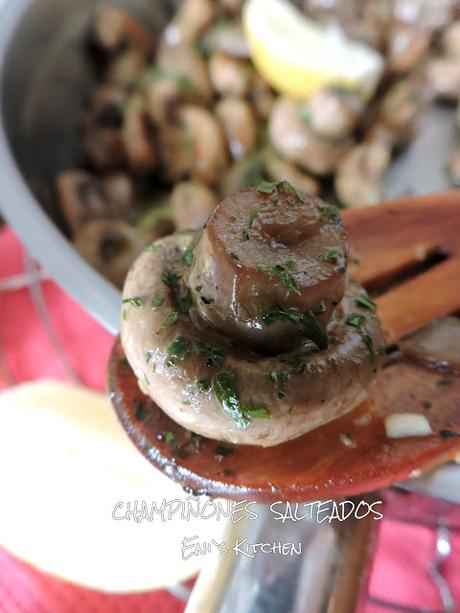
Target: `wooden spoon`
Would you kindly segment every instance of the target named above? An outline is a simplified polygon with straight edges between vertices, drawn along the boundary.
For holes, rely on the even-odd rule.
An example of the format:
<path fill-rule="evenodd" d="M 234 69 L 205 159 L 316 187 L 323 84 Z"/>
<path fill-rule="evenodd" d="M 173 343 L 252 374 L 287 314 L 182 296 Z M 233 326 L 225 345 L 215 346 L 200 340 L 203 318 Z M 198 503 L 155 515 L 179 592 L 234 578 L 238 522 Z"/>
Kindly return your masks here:
<path fill-rule="evenodd" d="M 183 486 L 197 492 L 234 499 L 247 499 L 268 502 L 280 500 L 305 501 L 361 494 L 431 469 L 452 459 L 460 453 L 460 377 L 449 376 L 410 362 L 392 363 L 382 371 L 366 403 L 340 418 L 298 438 L 274 447 L 234 446 L 195 435 L 173 422 L 153 401 L 142 394 L 117 339 L 112 352 L 109 369 L 109 386 L 113 405 L 128 434 L 136 445 L 153 464 Z M 353 262 L 349 273 L 371 290 L 385 285 L 387 290 L 377 294 L 378 312 L 390 345 L 433 319 L 460 311 L 460 191 L 440 195 L 401 199 L 373 207 L 344 211 L 343 220 L 349 233 Z M 429 436 L 387 439 L 384 426 L 385 416 L 399 412 L 423 413 L 429 420 L 434 433 Z M 409 279 L 406 274 L 424 265 L 434 255 L 443 256 L 443 261 Z"/>

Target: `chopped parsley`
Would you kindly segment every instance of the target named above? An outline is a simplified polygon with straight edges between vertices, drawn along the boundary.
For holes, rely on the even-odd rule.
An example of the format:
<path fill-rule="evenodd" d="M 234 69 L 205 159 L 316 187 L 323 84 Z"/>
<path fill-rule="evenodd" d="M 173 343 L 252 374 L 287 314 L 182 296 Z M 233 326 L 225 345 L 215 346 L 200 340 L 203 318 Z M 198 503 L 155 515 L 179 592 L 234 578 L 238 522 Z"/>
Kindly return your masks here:
<path fill-rule="evenodd" d="M 348 315 L 345 321 L 346 324 L 357 328 L 361 327 L 363 323 L 364 323 L 366 318 L 362 315 L 357 313 L 350 313 L 352 314 Z"/>
<path fill-rule="evenodd" d="M 193 303 L 191 295 L 188 293 L 183 297 L 179 300 L 179 311 L 184 314 L 187 314 L 191 308 Z"/>
<path fill-rule="evenodd" d="M 171 431 L 167 431 L 164 436 L 165 440 L 165 441 L 169 443 L 174 441 L 174 435 Z"/>
<path fill-rule="evenodd" d="M 173 326 L 177 321 L 178 319 L 179 313 L 176 311 L 171 311 L 164 321 L 164 326 L 169 327 Z"/>
<path fill-rule="evenodd" d="M 275 182 L 271 182 L 264 180 L 263 179 L 257 187 L 257 191 L 262 193 L 271 194 L 272 194 L 275 189 L 277 189 L 283 185 L 284 181 Z"/>
<path fill-rule="evenodd" d="M 321 315 L 325 313 L 327 309 L 325 304 L 326 303 L 322 302 L 312 311 L 314 315 Z"/>
<path fill-rule="evenodd" d="M 157 246 L 153 243 L 151 244 L 145 248 L 145 251 L 150 252 L 156 252 L 157 250 Z"/>
<path fill-rule="evenodd" d="M 304 336 L 314 342 L 320 351 L 328 348 L 329 344 L 329 338 L 325 328 L 317 318 L 315 314 L 311 311 L 306 311 L 303 316 L 302 322 L 303 332 Z"/>
<path fill-rule="evenodd" d="M 163 271 L 161 275 L 161 280 L 162 278 L 163 283 L 169 287 L 172 287 L 177 284 L 181 277 L 182 276 L 172 271 Z"/>
<path fill-rule="evenodd" d="M 251 419 L 266 419 L 270 418 L 270 412 L 266 407 L 262 405 L 258 406 L 251 405 L 247 405 L 243 407 L 243 414 Z"/>
<path fill-rule="evenodd" d="M 208 392 L 211 388 L 211 382 L 207 379 L 202 379 L 197 381 L 197 387 L 199 391 L 204 393 Z"/>
<path fill-rule="evenodd" d="M 248 222 L 248 228 L 251 228 L 260 210 L 260 207 L 256 207 L 251 210 Z"/>
<path fill-rule="evenodd" d="M 133 297 L 131 298 L 123 299 L 122 303 L 125 304 L 129 304 L 137 308 L 141 307 L 142 306 L 142 302 L 140 297 Z"/>
<path fill-rule="evenodd" d="M 366 346 L 369 352 L 371 359 L 371 361 L 373 361 L 375 353 L 374 349 L 374 345 L 372 337 L 368 334 L 362 334 L 362 339 Z"/>
<path fill-rule="evenodd" d="M 153 359 L 154 355 L 154 351 L 152 350 L 146 350 L 145 353 L 145 359 L 147 364 L 150 364 Z"/>
<path fill-rule="evenodd" d="M 340 251 L 335 249 L 332 249 L 328 250 L 325 256 L 320 256 L 320 260 L 321 259 L 332 264 L 337 264 L 339 259 L 341 255 Z"/>
<path fill-rule="evenodd" d="M 300 110 L 298 115 L 301 120 L 302 121 L 307 124 L 307 125 L 311 123 L 312 115 L 312 114 L 309 108 L 305 106 L 303 106 Z"/>
<path fill-rule="evenodd" d="M 219 348 L 210 346 L 201 341 L 192 341 L 192 349 L 195 353 L 200 354 L 207 354 L 207 365 L 211 367 L 213 366 L 218 367 L 222 366 L 225 360 L 225 355 Z"/>
<path fill-rule="evenodd" d="M 271 371 L 268 376 L 274 387 L 277 388 L 282 387 L 283 385 L 287 383 L 291 376 L 289 372 L 285 371 Z"/>
<path fill-rule="evenodd" d="M 135 408 L 135 418 L 139 420 L 143 420 L 145 417 L 145 406 L 143 402 L 137 398 L 136 398 L 134 402 Z"/>
<path fill-rule="evenodd" d="M 302 319 L 302 315 L 298 309 L 293 307 L 285 309 L 285 308 L 275 306 L 270 309 L 261 310 L 260 315 L 262 320 L 266 326 L 270 326 L 279 321 L 289 321 L 298 322 Z"/>
<path fill-rule="evenodd" d="M 368 309 L 372 311 L 375 311 L 377 306 L 375 302 L 369 298 L 366 294 L 360 294 L 356 299 L 356 301 L 355 301 L 357 305 Z"/>
<path fill-rule="evenodd" d="M 340 214 L 340 210 L 336 205 L 332 205 L 328 204 L 323 208 L 321 209 L 320 213 L 320 217 L 321 221 L 325 222 L 331 220 L 335 220 L 339 219 Z"/>
<path fill-rule="evenodd" d="M 319 350 L 324 350 L 328 348 L 329 344 L 329 338 L 326 329 L 317 318 L 315 314 L 311 311 L 307 311 L 303 314 L 296 307 L 286 308 L 275 306 L 270 309 L 261 311 L 260 315 L 265 325 L 269 326 L 273 325 L 276 321 L 290 321 L 301 324 L 303 336 L 312 341 L 317 346 Z"/>
<path fill-rule="evenodd" d="M 304 374 L 306 367 L 306 362 L 303 356 L 298 354 L 288 355 L 279 357 L 280 362 L 293 366 L 296 374 Z"/>
<path fill-rule="evenodd" d="M 238 428 L 245 429 L 249 426 L 249 420 L 248 416 L 244 414 L 236 389 L 235 375 L 231 372 L 220 372 L 213 377 L 213 386 L 214 392 L 218 401 L 225 413 L 231 417 L 235 422 Z"/>
<path fill-rule="evenodd" d="M 239 257 L 233 252 L 231 252 L 230 255 L 233 260 L 238 261 L 239 261 Z"/>
<path fill-rule="evenodd" d="M 277 391 L 277 395 L 278 399 L 282 399 L 286 396 L 285 392 L 280 389 L 290 380 L 291 374 L 287 371 L 273 371 L 268 374 L 268 376 L 274 387 Z"/>
<path fill-rule="evenodd" d="M 153 311 L 154 310 L 155 310 L 161 306 L 163 301 L 161 298 L 155 298 L 150 301 L 150 305 Z"/>
<path fill-rule="evenodd" d="M 443 439 L 455 438 L 460 437 L 460 434 L 450 430 L 444 429 L 440 431 L 440 434 Z"/>
<path fill-rule="evenodd" d="M 168 367 L 175 366 L 178 360 L 182 360 L 190 354 L 191 348 L 190 342 L 183 336 L 179 335 L 173 341 L 168 348 L 168 352 L 170 356 L 166 363 Z"/>
<path fill-rule="evenodd" d="M 242 236 L 243 240 L 247 241 L 250 240 L 249 232 L 246 229 L 242 231 Z"/>
<path fill-rule="evenodd" d="M 293 275 L 287 272 L 285 267 L 278 264 L 274 266 L 270 266 L 259 264 L 256 269 L 266 272 L 270 278 L 279 278 L 288 290 L 300 295 L 300 288 L 296 280 Z"/>
<path fill-rule="evenodd" d="M 194 256 L 193 253 L 194 250 L 190 247 L 188 247 L 184 252 L 182 255 L 181 259 L 186 265 L 190 266 L 192 265 Z"/>
<path fill-rule="evenodd" d="M 288 191 L 294 194 L 300 201 L 305 202 L 305 196 L 299 192 L 287 181 L 271 182 L 264 180 L 257 186 L 257 191 L 268 194 L 272 194 L 275 190 L 279 190 Z"/>
<path fill-rule="evenodd" d="M 234 449 L 231 447 L 227 447 L 223 445 L 218 445 L 215 449 L 215 455 L 216 459 L 220 460 L 226 457 L 230 456 L 234 453 Z"/>
<path fill-rule="evenodd" d="M 265 406 L 252 404 L 242 405 L 238 396 L 236 389 L 235 374 L 231 372 L 222 372 L 215 375 L 213 382 L 213 387 L 216 397 L 223 409 L 236 423 L 239 428 L 244 429 L 248 427 L 251 420 L 256 419 L 266 419 L 270 417 L 270 412 Z"/>

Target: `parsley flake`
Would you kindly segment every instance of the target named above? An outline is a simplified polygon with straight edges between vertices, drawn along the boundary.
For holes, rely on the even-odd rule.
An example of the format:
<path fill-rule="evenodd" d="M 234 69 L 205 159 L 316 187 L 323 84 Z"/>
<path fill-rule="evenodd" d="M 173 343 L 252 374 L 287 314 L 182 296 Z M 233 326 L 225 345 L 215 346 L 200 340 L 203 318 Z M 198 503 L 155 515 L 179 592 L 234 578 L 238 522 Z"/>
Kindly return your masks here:
<path fill-rule="evenodd" d="M 169 287 L 172 287 L 177 284 L 181 277 L 182 276 L 172 271 L 163 271 L 161 275 L 161 280 L 162 278 L 163 283 Z"/>
<path fill-rule="evenodd" d="M 173 311 L 169 313 L 169 314 L 166 318 L 163 325 L 167 327 L 170 327 L 174 325 L 177 321 L 179 314 L 177 311 Z"/>
<path fill-rule="evenodd" d="M 270 413 L 268 409 L 264 406 L 259 406 L 247 405 L 243 407 L 243 412 L 245 416 L 254 419 L 267 419 L 270 417 Z"/>
<path fill-rule="evenodd" d="M 279 278 L 288 290 L 300 295 L 300 288 L 296 280 L 292 274 L 287 273 L 285 267 L 278 264 L 274 266 L 270 266 L 259 264 L 256 269 L 266 272 L 270 278 Z"/>
<path fill-rule="evenodd" d="M 191 295 L 188 293 L 186 296 L 182 297 L 179 301 L 179 311 L 184 314 L 187 314 L 191 308 L 193 303 Z"/>
<path fill-rule="evenodd" d="M 235 375 L 231 372 L 222 372 L 215 375 L 213 379 L 213 386 L 214 392 L 218 401 L 225 413 L 231 417 L 235 422 L 238 428 L 245 429 L 249 426 L 250 421 L 247 415 L 245 415 L 241 406 L 236 389 Z"/>
<path fill-rule="evenodd" d="M 131 298 L 123 299 L 122 303 L 125 304 L 129 304 L 137 308 L 141 307 L 142 306 L 142 302 L 140 297 L 135 297 Z"/>
<path fill-rule="evenodd" d="M 166 363 L 168 367 L 172 367 L 176 364 L 178 360 L 182 360 L 190 354 L 191 348 L 190 342 L 183 336 L 179 335 L 173 341 L 168 348 L 168 352 L 170 356 Z"/>
<path fill-rule="evenodd" d="M 197 381 L 197 387 L 199 391 L 204 393 L 208 392 L 211 388 L 211 382 L 207 379 L 202 379 Z"/>
<path fill-rule="evenodd" d="M 361 327 L 363 323 L 364 323 L 366 318 L 362 315 L 357 313 L 350 313 L 352 314 L 348 315 L 345 321 L 346 324 L 357 328 Z"/>
<path fill-rule="evenodd" d="M 151 310 L 155 310 L 161 306 L 163 301 L 161 298 L 155 298 L 150 301 L 150 307 L 153 309 Z"/>
<path fill-rule="evenodd" d="M 191 266 L 194 258 L 193 249 L 189 247 L 187 247 L 187 248 L 184 252 L 181 257 L 182 260 L 186 265 Z"/>
<path fill-rule="evenodd" d="M 335 220 L 339 219 L 340 214 L 340 210 L 336 205 L 332 205 L 328 204 L 323 208 L 321 209 L 320 213 L 320 217 L 321 221 L 325 222 L 331 220 Z"/>
<path fill-rule="evenodd" d="M 377 306 L 375 302 L 369 298 L 366 294 L 360 294 L 356 299 L 355 301 L 357 305 L 368 309 L 375 312 Z"/>

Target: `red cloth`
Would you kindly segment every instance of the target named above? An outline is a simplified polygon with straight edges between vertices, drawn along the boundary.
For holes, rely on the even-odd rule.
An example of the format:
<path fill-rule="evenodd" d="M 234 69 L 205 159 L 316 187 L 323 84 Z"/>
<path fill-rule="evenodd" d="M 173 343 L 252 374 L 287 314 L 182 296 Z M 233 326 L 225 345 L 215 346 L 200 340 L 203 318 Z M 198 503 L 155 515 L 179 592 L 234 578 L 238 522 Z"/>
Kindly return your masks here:
<path fill-rule="evenodd" d="M 0 613 L 34 613 L 40 611 L 51 613 L 72 613 L 78 611 L 125 613 L 138 612 L 175 613 L 184 610 L 184 603 L 165 591 L 130 596 L 108 595 L 74 586 L 33 569 L 10 554 L 0 549 Z M 378 599 L 426 610 L 442 610 L 439 594 L 427 574 L 435 543 L 435 530 L 385 519 L 381 522 L 377 550 L 370 585 L 370 595 Z M 69 378 L 51 344 L 33 306 L 28 289 L 0 293 L 0 347 L 6 355 L 8 366 L 15 381 L 20 382 L 45 377 Z M 112 337 L 69 297 L 50 280 L 42 284 L 47 305 L 53 324 L 64 347 L 70 362 L 84 384 L 100 390 L 105 389 L 105 373 Z M 0 279 L 22 272 L 23 256 L 19 242 L 8 229 L 0 232 Z M 452 540 L 453 554 L 445 566 L 445 576 L 454 592 L 460 611 L 460 536 L 457 532 Z M 371 601 L 366 608 L 366 613 L 379 613 L 385 609 Z"/>

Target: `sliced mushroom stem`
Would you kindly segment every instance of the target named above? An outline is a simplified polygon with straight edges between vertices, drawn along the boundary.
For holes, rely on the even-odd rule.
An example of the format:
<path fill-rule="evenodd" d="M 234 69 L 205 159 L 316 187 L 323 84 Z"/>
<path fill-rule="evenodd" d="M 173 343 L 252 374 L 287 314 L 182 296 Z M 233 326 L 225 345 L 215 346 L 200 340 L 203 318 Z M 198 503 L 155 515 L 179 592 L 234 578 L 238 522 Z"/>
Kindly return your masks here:
<path fill-rule="evenodd" d="M 294 321 L 297 313 L 313 311 L 326 321 L 343 296 L 347 253 L 345 233 L 339 223 L 335 210 L 318 199 L 300 197 L 287 182 L 273 187 L 243 190 L 236 196 L 226 198 L 210 217 L 195 252 L 194 262 L 189 282 L 196 309 L 201 320 L 254 346 L 261 346 L 272 340 L 272 332 L 264 323 L 263 313 L 268 309 L 294 309 L 291 313 Z"/>

